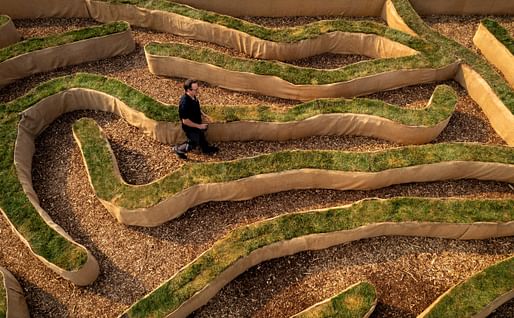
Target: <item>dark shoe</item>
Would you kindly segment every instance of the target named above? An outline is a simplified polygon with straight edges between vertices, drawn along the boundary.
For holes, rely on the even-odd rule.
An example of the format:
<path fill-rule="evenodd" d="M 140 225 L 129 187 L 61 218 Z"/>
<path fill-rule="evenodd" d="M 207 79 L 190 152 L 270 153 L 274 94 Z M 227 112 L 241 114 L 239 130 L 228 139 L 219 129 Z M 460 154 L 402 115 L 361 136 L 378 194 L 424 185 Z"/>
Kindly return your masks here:
<path fill-rule="evenodd" d="M 219 150 L 219 148 L 215 146 L 208 146 L 207 148 L 202 151 L 202 153 L 208 155 L 212 155 L 218 152 Z"/>
<path fill-rule="evenodd" d="M 187 160 L 188 159 L 186 153 L 181 151 L 179 151 L 177 146 L 173 146 L 173 150 L 178 158 L 185 160 Z"/>

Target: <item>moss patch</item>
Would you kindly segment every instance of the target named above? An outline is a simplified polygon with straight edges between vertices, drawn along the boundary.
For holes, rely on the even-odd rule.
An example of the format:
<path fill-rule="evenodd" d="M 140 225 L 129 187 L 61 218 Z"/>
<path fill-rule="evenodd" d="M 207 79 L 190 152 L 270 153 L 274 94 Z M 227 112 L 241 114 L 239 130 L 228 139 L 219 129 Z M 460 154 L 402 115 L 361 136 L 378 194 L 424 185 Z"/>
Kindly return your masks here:
<path fill-rule="evenodd" d="M 510 222 L 514 217 L 514 200 L 473 200 L 406 198 L 396 198 L 387 200 L 365 200 L 350 206 L 319 211 L 311 211 L 303 213 L 288 214 L 235 229 L 220 240 L 189 265 L 183 268 L 169 280 L 130 308 L 122 317 L 163 317 L 172 312 L 203 288 L 230 266 L 243 257 L 260 248 L 277 242 L 317 233 L 326 233 L 354 229 L 364 225 L 385 222 L 408 222 L 464 223 L 487 222 Z M 506 282 L 514 289 L 514 279 Z"/>
<path fill-rule="evenodd" d="M 377 152 L 317 151 L 285 151 L 226 162 L 186 164 L 165 177 L 147 185 L 132 186 L 124 183 L 116 173 L 112 154 L 107 140 L 94 120 L 84 118 L 74 124 L 73 131 L 81 146 L 82 153 L 87 163 L 87 168 L 97 196 L 116 205 L 130 209 L 150 207 L 193 185 L 233 181 L 257 175 L 300 169 L 316 169 L 353 172 L 376 172 L 425 164 L 452 161 L 475 161 L 514 164 L 514 149 L 507 147 L 488 146 L 476 144 L 433 144 L 421 146 L 413 146 Z"/>
<path fill-rule="evenodd" d="M 507 30 L 503 27 L 496 21 L 491 19 L 485 19 L 481 21 L 482 25 L 487 28 L 488 31 L 501 43 L 510 51 L 510 53 L 514 55 L 514 40 Z"/>
<path fill-rule="evenodd" d="M 426 317 L 434 318 L 445 317 L 455 317 L 455 313 L 459 313 L 459 317 L 470 317 L 474 316 L 500 296 L 514 289 L 514 257 L 511 257 L 487 268 L 454 287 L 451 291 L 438 301 L 434 307 L 427 313 Z"/>
<path fill-rule="evenodd" d="M 114 22 L 103 25 L 85 28 L 46 37 L 37 37 L 18 42 L 4 48 L 0 49 L 0 62 L 2 62 L 19 55 L 43 49 L 62 45 L 79 41 L 113 34 L 125 31 L 129 29 L 129 24 L 125 22 Z"/>
<path fill-rule="evenodd" d="M 377 297 L 375 288 L 372 284 L 365 282 L 361 282 L 333 297 L 328 301 L 320 304 L 300 314 L 293 316 L 293 318 L 322 318 L 335 317 L 346 318 L 363 317 L 372 309 Z"/>

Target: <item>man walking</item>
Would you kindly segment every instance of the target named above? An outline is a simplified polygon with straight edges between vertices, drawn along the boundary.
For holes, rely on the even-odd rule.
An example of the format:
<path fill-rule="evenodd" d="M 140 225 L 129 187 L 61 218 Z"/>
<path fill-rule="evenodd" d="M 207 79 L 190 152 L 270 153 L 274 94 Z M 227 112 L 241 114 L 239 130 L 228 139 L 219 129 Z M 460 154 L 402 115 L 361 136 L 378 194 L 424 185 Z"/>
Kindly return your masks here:
<path fill-rule="evenodd" d="M 199 101 L 197 97 L 199 86 L 196 80 L 189 79 L 185 81 L 184 86 L 185 94 L 181 96 L 179 104 L 179 115 L 181 122 L 182 128 L 188 140 L 182 144 L 174 146 L 173 149 L 177 156 L 182 159 L 187 159 L 187 153 L 198 146 L 203 154 L 213 154 L 219 151 L 217 147 L 209 145 L 205 137 L 205 132 L 208 127 L 208 123 L 212 122 L 211 118 L 201 110 Z"/>

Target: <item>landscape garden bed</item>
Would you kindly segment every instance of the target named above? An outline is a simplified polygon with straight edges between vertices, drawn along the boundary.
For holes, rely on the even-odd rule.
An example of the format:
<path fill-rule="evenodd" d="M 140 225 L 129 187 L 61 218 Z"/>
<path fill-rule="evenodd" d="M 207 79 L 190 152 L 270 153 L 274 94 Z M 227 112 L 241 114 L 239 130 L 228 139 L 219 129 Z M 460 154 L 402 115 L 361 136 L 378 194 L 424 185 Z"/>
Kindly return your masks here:
<path fill-rule="evenodd" d="M 60 70 L 28 79 L 33 83 L 43 82 L 29 93 L 9 95 L 15 89 L 11 84 L 1 97 L 12 101 L 0 105 L 0 210 L 21 240 L 31 250 L 12 253 L 30 258 L 32 253 L 46 265 L 76 285 L 91 284 L 100 272 L 94 254 L 106 271 L 94 286 L 71 289 L 49 275 L 55 290 L 67 290 L 66 299 L 34 281 L 31 275 L 41 270 L 27 258 L 29 277 L 24 268 L 14 266 L 13 272 L 20 278 L 35 316 L 96 316 L 107 313 L 116 316 L 143 293 L 157 286 L 146 284 L 149 275 L 172 278 L 136 303 L 121 316 L 185 316 L 209 301 L 223 286 L 248 268 L 274 257 L 288 256 L 298 251 L 319 249 L 366 237 L 408 235 L 470 240 L 514 235 L 513 199 L 508 195 L 514 159 L 511 148 L 501 145 L 481 145 L 475 143 L 443 143 L 448 134 L 437 137 L 446 124 L 473 123 L 469 127 L 478 131 L 476 123 L 482 114 L 463 112 L 461 89 L 458 102 L 454 91 L 447 86 L 430 86 L 434 93 L 425 109 L 406 109 L 372 99 L 320 99 L 282 109 L 265 105 L 206 106 L 204 108 L 217 121 L 209 127 L 208 139 L 215 140 L 287 140 L 304 136 L 354 134 L 377 137 L 396 142 L 417 143 L 437 137 L 436 145 L 397 148 L 394 144 L 384 144 L 384 151 L 286 150 L 255 156 L 251 151 L 241 159 L 211 163 L 188 163 L 171 173 L 184 172 L 183 186 L 207 184 L 208 191 L 215 192 L 211 185 L 219 186 L 235 175 L 249 180 L 248 189 L 254 186 L 253 180 L 267 175 L 281 175 L 263 186 L 268 193 L 282 189 L 272 187 L 287 184 L 287 174 L 281 171 L 292 167 L 291 179 L 294 181 L 313 172 L 333 172 L 342 165 L 360 175 L 377 169 L 392 172 L 388 179 L 397 182 L 427 181 L 427 179 L 395 179 L 397 173 L 407 169 L 422 169 L 431 181 L 449 178 L 475 178 L 499 181 L 496 184 L 501 193 L 491 192 L 478 193 L 476 189 L 462 194 L 463 199 L 392 197 L 385 191 L 386 200 L 365 200 L 339 208 L 309 207 L 302 212 L 282 215 L 266 220 L 257 220 L 239 211 L 237 207 L 225 209 L 232 203 L 209 203 L 195 208 L 178 220 L 177 234 L 167 228 L 175 226 L 174 222 L 155 230 L 124 226 L 102 219 L 94 228 L 112 224 L 104 237 L 97 238 L 86 230 L 89 220 L 75 221 L 76 213 L 95 200 L 95 192 L 87 198 L 80 191 L 87 192 L 87 172 L 80 190 L 67 190 L 71 197 L 82 197 L 79 209 L 65 216 L 55 215 L 64 211 L 52 205 L 59 200 L 54 195 L 43 197 L 42 202 L 32 185 L 32 159 L 37 160 L 35 138 L 66 111 L 97 109 L 117 114 L 160 142 L 174 143 L 184 139 L 179 126 L 176 105 L 162 103 L 147 92 L 153 92 L 159 99 L 170 96 L 167 92 L 156 94 L 153 85 L 180 90 L 180 84 L 174 80 L 148 76 L 142 46 L 149 44 L 139 38 L 136 49 L 140 51 L 122 62 L 109 64 L 117 59 Z M 412 55 L 408 49 L 405 55 L 385 59 L 454 67 L 450 78 L 456 79 L 480 105 L 498 133 L 512 147 L 512 89 L 483 58 L 427 27 L 406 0 L 388 1 L 386 9 L 394 8 L 397 14 L 396 23 L 391 14 L 384 14 L 389 23 L 411 33 L 411 36 L 383 27 L 387 35 L 381 38 L 399 37 L 419 53 Z M 514 295 L 512 256 L 462 281 L 439 298 L 425 313 L 439 318 L 453 313 L 485 316 Z M 83 151 L 86 165 L 95 167 L 97 173 L 89 175 L 92 182 L 99 175 L 108 181 L 94 187 L 96 194 L 127 186 L 108 145 L 112 144 L 115 152 L 132 157 L 146 151 L 146 146 L 132 149 L 119 141 L 106 140 L 94 122 L 83 119 L 75 126 L 75 133 L 84 128 L 83 135 L 99 155 L 97 164 L 91 164 L 91 152 Z M 130 1 L 131 18 L 155 26 L 151 20 L 169 16 L 170 6 L 203 23 L 210 20 L 215 28 L 240 31 L 238 26 L 251 27 L 242 33 L 268 31 L 243 21 L 161 1 Z M 77 8 L 96 6 L 107 1 L 72 1 L 51 0 L 47 8 L 33 1 L 11 2 L 8 5 L 13 11 L 30 16 L 82 15 L 85 12 Z M 145 254 L 137 254 L 139 270 L 127 269 L 101 248 L 112 230 L 116 235 L 116 244 L 125 254 L 121 258 L 135 252 L 134 245 L 123 238 L 134 236 L 134 231 L 145 241 Z M 419 307 L 399 315 L 418 313 L 442 292 L 432 286 L 432 281 L 409 269 L 395 281 L 404 283 L 412 278 L 419 281 L 409 303 Z M 287 131 L 318 121 L 316 126 L 338 126 L 343 122 L 351 126 L 366 121 L 374 124 L 361 127 L 361 131 L 349 130 L 340 126 L 264 137 L 261 132 L 269 127 L 288 127 Z M 129 200 L 154 203 L 156 195 L 166 197 L 166 185 L 155 191 L 151 187 L 171 177 L 165 176 L 155 182 L 139 182 Z M 501 4 L 488 9 L 474 0 L 442 4 L 437 10 L 455 10 L 451 6 L 462 5 L 457 13 L 505 11 Z M 55 78 L 78 69 L 110 74 L 109 66 L 120 68 L 112 71 L 118 77 L 133 84 L 151 78 L 151 84 L 142 84 L 137 90 L 113 78 L 84 73 Z M 292 208 L 305 197 L 279 195 L 282 213 L 299 210 Z M 247 97 L 205 85 L 206 90 L 222 95 L 223 104 Z M 319 31 L 335 22 L 316 23 L 295 29 L 319 38 Z M 212 212 L 241 220 L 229 224 L 229 229 L 210 221 Z M 169 264 L 165 257 L 154 253 L 167 243 L 173 246 Z M 397 287 L 379 283 L 378 302 L 391 296 L 383 293 Z M 141 173 L 154 173 L 147 169 L 144 154 L 136 158 L 142 164 L 132 166 Z M 374 23 L 348 23 L 353 26 L 380 28 Z M 383 124 L 399 127 L 399 132 L 388 134 Z M 15 263 L 10 255 L 1 255 L 10 269 Z M 427 293 L 423 308 L 414 293 Z M 147 32 L 161 41 L 160 34 L 137 29 L 136 35 Z M 436 196 L 454 193 L 451 184 Z M 61 180 L 65 187 L 74 180 L 72 174 Z M 119 1 L 109 0 L 116 16 Z M 161 268 L 151 265 L 154 257 L 164 264 Z M 405 196 L 411 196 L 416 186 L 406 187 Z M 193 251 L 185 256 L 181 249 L 192 245 Z M 253 209 L 267 209 L 259 205 L 270 199 L 266 196 Z M 411 128 L 420 132 L 420 138 L 410 136 Z M 228 311 L 215 311 L 210 316 L 224 316 Z M 94 304 L 92 309 L 82 303 L 82 298 Z M 319 187 L 315 180 L 307 180 L 310 187 Z M 362 169 L 353 170 L 362 156 Z M 32 296 L 46 294 L 41 303 Z M 276 292 L 277 297 L 288 297 L 287 292 Z M 261 61 L 264 69 L 275 62 Z M 373 65 L 384 61 L 372 61 L 358 64 Z M 57 163 L 69 169 L 66 159 Z M 452 250 L 439 251 L 435 255 L 456 252 Z M 140 68 L 140 75 L 127 68 Z M 316 293 L 325 288 L 315 284 Z M 80 156 L 75 157 L 73 166 L 80 162 Z M 65 224 L 66 231 L 53 222 Z M 415 0 L 411 3 L 415 9 L 420 4 Z M 0 287 L 0 314 L 3 307 Z M 305 57 L 324 49 L 305 53 Z M 126 295 L 116 290 L 131 290 Z M 379 311 L 384 312 L 384 304 L 379 304 Z M 322 144 L 332 139 L 320 138 Z M 358 262 L 368 262 L 365 255 Z M 72 145 L 67 149 L 79 153 Z M 375 285 L 377 277 L 369 276 Z M 216 157 L 201 160 L 216 161 Z M 78 244 L 66 232 L 72 233 Z M 54 308 L 45 312 L 42 307 Z M 33 3 L 32 13 L 27 9 Z M 363 53 L 334 51 L 338 53 Z M 69 300 L 76 299 L 77 306 Z M 312 73 L 304 77 L 310 80 Z M 438 275 L 450 275 L 450 271 Z"/>
<path fill-rule="evenodd" d="M 4 15 L 0 15 L 0 48 L 2 48 L 6 46 L 8 46 L 19 41 L 20 40 L 20 36 L 15 27 L 10 17 Z"/>
<path fill-rule="evenodd" d="M 4 317 L 8 318 L 12 317 L 17 318 L 26 318 L 30 317 L 28 308 L 24 298 L 24 293 L 22 288 L 16 279 L 9 271 L 2 267 L 0 267 L 0 317 Z"/>

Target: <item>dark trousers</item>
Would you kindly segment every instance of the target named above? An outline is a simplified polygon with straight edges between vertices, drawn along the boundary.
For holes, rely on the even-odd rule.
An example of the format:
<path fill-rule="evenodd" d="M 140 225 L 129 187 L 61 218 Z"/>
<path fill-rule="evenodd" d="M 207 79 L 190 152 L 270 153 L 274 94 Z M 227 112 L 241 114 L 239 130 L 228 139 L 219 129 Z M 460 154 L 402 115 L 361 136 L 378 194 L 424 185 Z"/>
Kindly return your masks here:
<path fill-rule="evenodd" d="M 178 152 L 186 153 L 198 147 L 200 147 L 201 152 L 209 152 L 209 146 L 207 140 L 206 140 L 204 131 L 196 128 L 192 128 L 184 131 L 187 137 L 187 141 L 177 146 Z"/>

